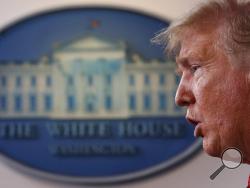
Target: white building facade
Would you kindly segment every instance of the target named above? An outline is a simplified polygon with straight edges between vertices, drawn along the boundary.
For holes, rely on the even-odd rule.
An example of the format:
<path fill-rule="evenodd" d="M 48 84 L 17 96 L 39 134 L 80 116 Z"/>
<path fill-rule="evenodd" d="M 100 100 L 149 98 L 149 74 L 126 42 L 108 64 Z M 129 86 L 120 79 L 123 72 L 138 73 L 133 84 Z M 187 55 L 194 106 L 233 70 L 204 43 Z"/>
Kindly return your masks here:
<path fill-rule="evenodd" d="M 145 61 L 137 55 L 129 56 L 126 52 L 127 47 L 123 41 L 111 42 L 92 36 L 87 36 L 63 46 L 58 46 L 50 56 L 41 58 L 38 62 L 0 62 L 0 118 L 33 118 L 85 119 L 126 118 L 136 116 L 182 116 L 184 111 L 176 107 L 174 103 L 174 97 L 178 81 L 175 73 L 173 63 L 161 62 L 155 60 Z"/>

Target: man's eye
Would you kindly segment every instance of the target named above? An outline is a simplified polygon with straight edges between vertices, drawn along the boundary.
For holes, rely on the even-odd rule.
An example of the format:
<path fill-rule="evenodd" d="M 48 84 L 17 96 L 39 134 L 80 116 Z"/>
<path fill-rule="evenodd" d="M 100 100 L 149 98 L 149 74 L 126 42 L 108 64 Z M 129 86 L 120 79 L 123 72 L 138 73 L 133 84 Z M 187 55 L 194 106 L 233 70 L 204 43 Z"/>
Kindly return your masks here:
<path fill-rule="evenodd" d="M 193 74 L 194 73 L 202 66 L 198 65 L 191 65 L 190 70 Z"/>

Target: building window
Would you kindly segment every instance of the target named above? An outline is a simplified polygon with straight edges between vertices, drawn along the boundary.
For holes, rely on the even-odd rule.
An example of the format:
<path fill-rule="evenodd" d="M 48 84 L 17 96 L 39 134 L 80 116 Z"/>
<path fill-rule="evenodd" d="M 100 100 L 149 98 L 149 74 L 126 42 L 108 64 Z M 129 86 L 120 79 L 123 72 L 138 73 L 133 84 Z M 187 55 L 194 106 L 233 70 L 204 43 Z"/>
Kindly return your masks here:
<path fill-rule="evenodd" d="M 130 86 L 134 86 L 135 84 L 135 80 L 134 75 L 129 75 L 129 84 Z"/>
<path fill-rule="evenodd" d="M 1 79 L 1 85 L 2 87 L 6 87 L 7 85 L 7 78 L 4 76 L 2 76 Z"/>
<path fill-rule="evenodd" d="M 7 96 L 5 95 L 1 95 L 0 98 L 0 111 L 7 111 Z"/>
<path fill-rule="evenodd" d="M 32 87 L 36 87 L 36 77 L 34 76 L 32 76 L 30 80 L 31 84 Z"/>
<path fill-rule="evenodd" d="M 130 94 L 129 97 L 129 109 L 132 110 L 136 110 L 136 95 L 134 94 Z"/>
<path fill-rule="evenodd" d="M 16 79 L 16 87 L 21 87 L 22 85 L 22 81 L 21 76 L 17 76 Z"/>
<path fill-rule="evenodd" d="M 112 97 L 109 95 L 105 97 L 105 109 L 107 110 L 111 110 L 112 108 Z"/>
<path fill-rule="evenodd" d="M 85 96 L 84 100 L 85 110 L 88 112 L 94 112 L 96 110 L 97 98 L 95 95 L 91 94 L 90 94 L 86 96 Z M 104 104 L 105 106 L 105 101 Z"/>
<path fill-rule="evenodd" d="M 178 85 L 180 81 L 181 77 L 179 75 L 175 74 L 175 83 Z"/>
<path fill-rule="evenodd" d="M 166 110 L 167 106 L 167 101 L 166 94 L 164 93 L 159 93 L 158 99 L 159 105 L 159 110 L 163 111 Z"/>
<path fill-rule="evenodd" d="M 160 74 L 159 77 L 159 83 L 160 85 L 164 85 L 165 83 L 165 75 L 164 74 Z"/>
<path fill-rule="evenodd" d="M 151 95 L 149 94 L 145 94 L 143 98 L 144 110 L 150 110 L 151 108 Z"/>
<path fill-rule="evenodd" d="M 88 86 L 92 86 L 93 84 L 93 76 L 92 75 L 88 75 L 87 79 L 88 85 Z"/>
<path fill-rule="evenodd" d="M 76 105 L 75 96 L 73 95 L 68 95 L 67 98 L 67 107 L 68 111 L 74 111 L 76 107 Z"/>
<path fill-rule="evenodd" d="M 144 83 L 145 85 L 149 85 L 150 83 L 150 78 L 148 74 L 145 74 L 144 77 Z"/>
<path fill-rule="evenodd" d="M 44 97 L 44 103 L 45 111 L 49 112 L 50 111 L 51 111 L 53 106 L 53 102 L 52 95 L 50 94 L 46 94 Z"/>
<path fill-rule="evenodd" d="M 86 111 L 89 112 L 93 112 L 94 110 L 94 106 L 92 102 L 88 102 L 86 106 Z"/>
<path fill-rule="evenodd" d="M 29 108 L 30 112 L 33 112 L 37 110 L 37 98 L 35 94 L 31 94 L 29 97 Z"/>
<path fill-rule="evenodd" d="M 71 76 L 69 76 L 68 79 L 68 85 L 74 85 L 74 78 Z"/>
<path fill-rule="evenodd" d="M 51 76 L 46 76 L 46 85 L 47 87 L 51 87 L 52 85 L 52 80 Z"/>
<path fill-rule="evenodd" d="M 17 95 L 15 95 L 14 100 L 14 110 L 17 112 L 21 112 L 23 107 L 23 100 L 21 95 L 19 94 Z"/>
<path fill-rule="evenodd" d="M 106 75 L 106 79 L 104 80 L 106 80 L 106 84 L 111 85 L 112 83 L 112 77 L 109 73 L 109 75 Z"/>

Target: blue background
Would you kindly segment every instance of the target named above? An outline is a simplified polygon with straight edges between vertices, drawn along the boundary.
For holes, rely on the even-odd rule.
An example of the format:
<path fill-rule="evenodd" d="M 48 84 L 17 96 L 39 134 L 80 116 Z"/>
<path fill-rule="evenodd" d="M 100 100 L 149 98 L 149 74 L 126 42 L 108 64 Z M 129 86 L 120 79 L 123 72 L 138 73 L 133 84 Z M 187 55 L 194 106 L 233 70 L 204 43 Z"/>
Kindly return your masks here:
<path fill-rule="evenodd" d="M 111 138 L 107 139 L 61 140 L 55 139 L 49 136 L 45 126 L 47 119 L 34 119 L 26 119 L 21 120 L 7 120 L 12 121 L 38 122 L 39 140 L 8 140 L 0 139 L 0 150 L 9 157 L 26 165 L 36 169 L 57 174 L 88 177 L 101 177 L 118 175 L 122 175 L 147 169 L 156 165 L 163 163 L 181 153 L 195 142 L 193 135 L 193 128 L 190 126 L 185 126 L 186 133 L 184 137 L 179 139 L 164 139 L 160 138 L 150 139 L 131 139 Z M 54 44 L 66 45 L 72 41 L 88 35 L 94 35 L 114 41 L 122 40 L 126 42 L 128 47 L 128 52 L 137 52 L 147 59 L 165 59 L 161 47 L 152 45 L 150 39 L 161 29 L 169 25 L 168 23 L 162 20 L 141 14 L 122 10 L 95 8 L 79 8 L 56 11 L 38 15 L 25 19 L 10 26 L 1 32 L 0 37 L 0 60 L 7 60 L 0 63 L 5 63 L 11 60 L 20 60 L 20 62 L 27 60 L 36 60 L 44 55 L 48 55 L 52 53 Z M 136 145 L 141 148 L 143 152 L 136 156 L 130 157 L 123 156 L 117 157 L 74 157 L 68 158 L 56 157 L 50 154 L 48 150 L 48 145 L 58 143 L 68 144 L 85 143 L 129 144 Z M 184 118 L 161 117 L 161 121 L 165 121 L 169 122 L 174 121 L 180 122 L 184 125 L 186 124 Z M 92 21 L 98 21 L 98 27 L 95 28 L 91 26 Z M 115 119 L 111 126 L 116 127 Z M 138 118 L 138 121 L 145 119 Z"/>

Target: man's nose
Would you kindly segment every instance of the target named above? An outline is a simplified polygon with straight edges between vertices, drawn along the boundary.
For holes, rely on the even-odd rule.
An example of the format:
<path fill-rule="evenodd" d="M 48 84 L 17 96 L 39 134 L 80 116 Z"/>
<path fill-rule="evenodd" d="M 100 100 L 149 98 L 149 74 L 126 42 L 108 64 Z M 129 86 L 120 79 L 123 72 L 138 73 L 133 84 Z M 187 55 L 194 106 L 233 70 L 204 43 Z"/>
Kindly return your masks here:
<path fill-rule="evenodd" d="M 191 104 L 195 103 L 195 99 L 192 89 L 191 84 L 189 82 L 182 79 L 181 80 L 178 86 L 175 97 L 175 101 L 176 105 L 181 106 L 189 106 Z"/>

